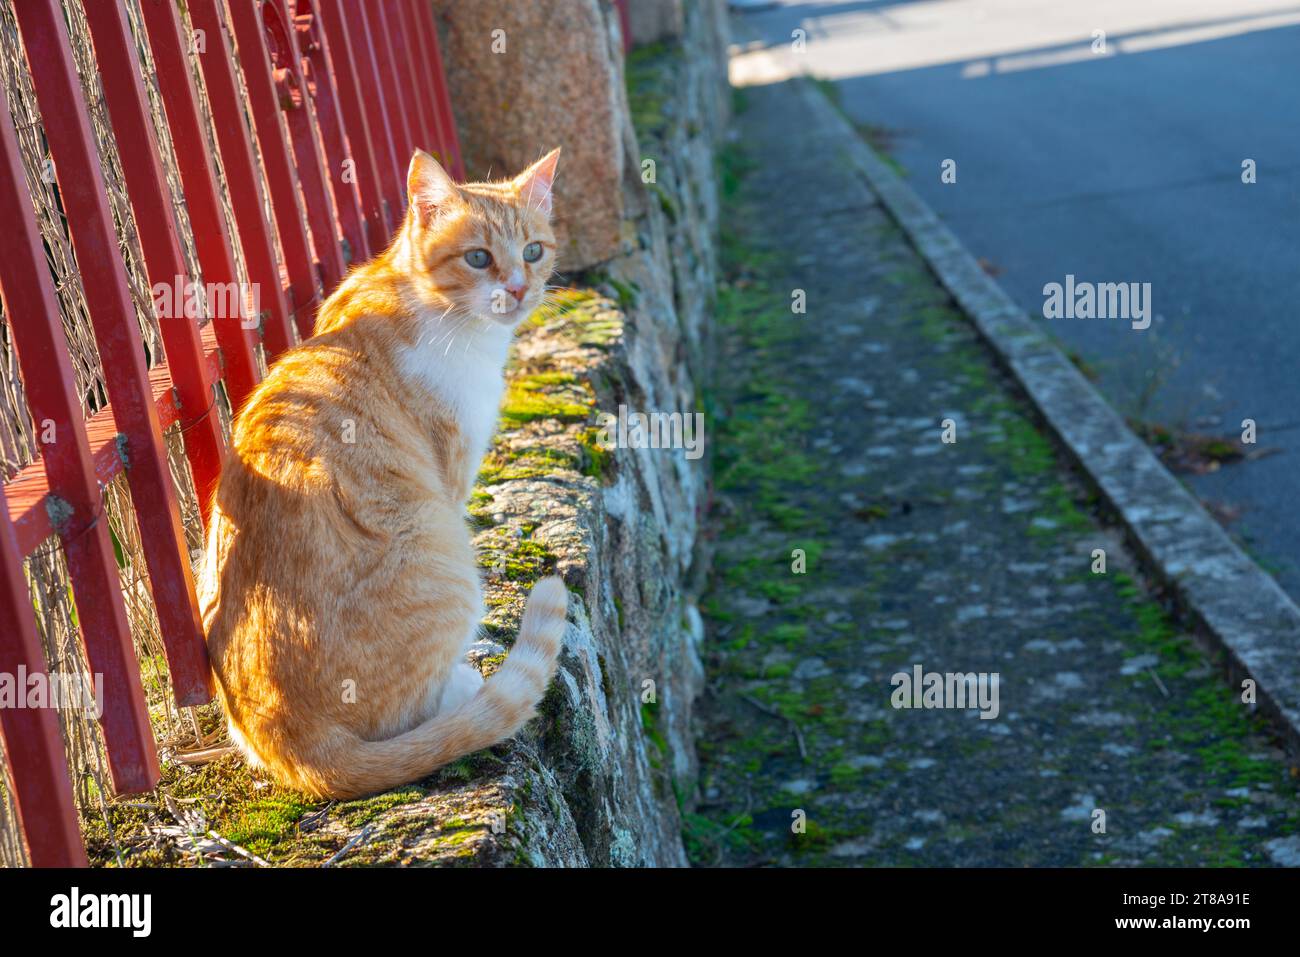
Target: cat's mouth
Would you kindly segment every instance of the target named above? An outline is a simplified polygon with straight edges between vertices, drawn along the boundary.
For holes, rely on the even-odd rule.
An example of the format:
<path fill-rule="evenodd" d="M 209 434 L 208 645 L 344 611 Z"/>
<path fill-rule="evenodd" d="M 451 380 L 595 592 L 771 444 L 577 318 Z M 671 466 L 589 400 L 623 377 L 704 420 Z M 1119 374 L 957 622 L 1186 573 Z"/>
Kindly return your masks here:
<path fill-rule="evenodd" d="M 515 325 L 529 314 L 534 307 L 532 295 L 526 295 L 521 299 L 516 299 L 504 290 L 498 290 L 505 295 L 499 295 L 495 290 L 492 299 L 492 304 L 487 315 L 493 320 L 501 324 L 511 326 Z"/>

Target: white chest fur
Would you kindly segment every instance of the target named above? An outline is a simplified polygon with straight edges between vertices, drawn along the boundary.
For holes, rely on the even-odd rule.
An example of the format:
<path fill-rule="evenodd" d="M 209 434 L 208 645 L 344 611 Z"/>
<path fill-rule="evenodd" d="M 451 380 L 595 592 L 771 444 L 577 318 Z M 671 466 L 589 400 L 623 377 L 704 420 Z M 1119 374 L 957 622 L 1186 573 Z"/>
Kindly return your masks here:
<path fill-rule="evenodd" d="M 403 371 L 445 404 L 465 438 L 469 453 L 467 483 L 471 485 L 496 427 L 503 384 L 503 370 L 513 330 L 505 325 L 480 323 L 474 327 L 462 330 L 449 342 L 441 336 L 432 336 L 429 341 L 408 349 L 402 358 Z"/>

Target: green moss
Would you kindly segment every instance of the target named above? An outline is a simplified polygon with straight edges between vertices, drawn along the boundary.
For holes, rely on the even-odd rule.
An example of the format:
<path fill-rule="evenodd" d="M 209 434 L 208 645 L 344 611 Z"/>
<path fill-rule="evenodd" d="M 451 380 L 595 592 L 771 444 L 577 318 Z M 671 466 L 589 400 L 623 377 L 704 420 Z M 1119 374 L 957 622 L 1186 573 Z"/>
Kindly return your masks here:
<path fill-rule="evenodd" d="M 483 750 L 460 758 L 434 772 L 421 786 L 436 787 L 459 784 L 474 781 L 492 773 L 499 772 L 504 762 L 490 750 Z"/>
<path fill-rule="evenodd" d="M 585 457 L 581 465 L 581 471 L 585 475 L 605 481 L 612 480 L 615 468 L 615 459 L 613 451 L 604 447 L 599 441 L 600 433 L 599 428 L 589 428 L 580 432 L 578 436 L 579 443 L 585 453 Z"/>
<path fill-rule="evenodd" d="M 780 603 L 787 603 L 797 599 L 802 595 L 803 585 L 797 580 L 772 580 L 757 583 L 758 590 L 766 597 L 773 601 Z"/>
<path fill-rule="evenodd" d="M 634 282 L 625 282 L 616 278 L 611 277 L 606 280 L 616 293 L 619 305 L 625 312 L 635 308 L 639 300 L 640 290 L 638 285 Z"/>
<path fill-rule="evenodd" d="M 753 817 L 748 814 L 743 814 L 726 824 L 714 821 L 703 815 L 692 813 L 683 816 L 683 839 L 689 859 L 695 864 L 706 866 L 716 864 L 725 848 L 741 854 L 752 852 L 759 844 L 758 837 L 753 828 Z"/>
<path fill-rule="evenodd" d="M 779 356 L 798 346 L 801 324 L 791 322 L 788 295 L 772 288 L 757 274 L 741 283 L 731 282 L 720 290 L 717 307 L 718 321 L 746 351 L 756 370 L 745 389 L 721 403 L 717 413 L 719 439 L 713 444 L 716 485 L 727 492 L 748 495 L 765 517 L 784 530 L 806 534 L 824 530 L 824 520 L 804 507 L 794 496 L 798 483 L 814 484 L 825 475 L 825 463 L 808 449 L 809 435 L 814 432 L 814 409 L 806 395 L 806 383 L 765 370 L 780 367 L 759 362 L 762 358 Z M 762 258 L 737 245 L 726 257 L 732 269 L 743 261 L 748 269 L 757 269 Z"/>
<path fill-rule="evenodd" d="M 1263 785 L 1290 790 L 1294 785 L 1279 764 L 1266 755 L 1255 753 L 1249 738 L 1267 731 L 1264 721 L 1242 702 L 1238 688 L 1226 687 L 1212 675 L 1201 674 L 1205 656 L 1182 631 L 1175 619 L 1158 603 L 1145 595 L 1130 575 L 1118 571 L 1106 576 L 1129 610 L 1133 625 L 1128 637 L 1132 654 L 1153 653 L 1159 662 L 1151 668 L 1171 693 L 1168 703 L 1153 715 L 1153 738 L 1163 737 L 1173 747 L 1196 756 L 1203 766 L 1202 777 L 1207 787 L 1227 789 Z M 1217 839 L 1213 844 L 1228 862 L 1239 858 L 1243 850 L 1231 842 L 1225 845 Z M 1136 685 L 1151 680 L 1142 672 L 1130 678 Z M 1149 746 L 1164 744 L 1158 740 L 1150 740 Z"/>
<path fill-rule="evenodd" d="M 110 802 L 108 808 L 113 828 L 112 838 L 101 814 L 88 815 L 83 832 L 91 864 L 114 866 L 118 862 L 112 840 L 133 850 L 124 863 L 134 866 L 163 866 L 195 863 L 193 856 L 166 842 L 158 843 L 150 838 L 151 828 L 160 822 L 176 825 L 162 795 L 169 795 L 180 808 L 201 814 L 208 830 L 274 863 L 291 863 L 305 852 L 297 826 L 304 814 L 323 805 L 305 796 L 274 784 L 258 781 L 243 763 L 231 756 L 196 769 L 183 770 L 175 764 L 164 763 L 159 789 L 147 797 L 141 796 L 124 803 Z"/>
<path fill-rule="evenodd" d="M 862 770 L 850 764 L 841 762 L 832 766 L 830 770 L 831 781 L 837 785 L 855 784 L 863 775 Z"/>
<path fill-rule="evenodd" d="M 764 641 L 781 644 L 791 647 L 797 647 L 803 644 L 807 637 L 808 631 L 808 625 L 800 623 L 784 623 L 776 626 L 765 633 L 763 637 Z"/>
<path fill-rule="evenodd" d="M 658 136 L 668 124 L 664 109 L 674 77 L 674 65 L 682 54 L 678 47 L 657 42 L 633 48 L 626 57 L 624 71 L 630 113 L 640 141 L 645 142 Z"/>
<path fill-rule="evenodd" d="M 467 510 L 475 527 L 480 529 L 490 527 L 495 523 L 493 509 L 494 500 L 491 494 L 480 489 L 474 489 L 471 494 Z"/>
<path fill-rule="evenodd" d="M 1055 472 L 1057 465 L 1055 453 L 1049 441 L 1022 415 L 1007 415 L 999 420 L 1000 434 L 991 438 L 989 443 L 992 449 L 1008 462 L 1015 475 L 1020 478 L 1031 478 Z"/>
<path fill-rule="evenodd" d="M 539 419 L 552 418 L 564 421 L 583 421 L 589 416 L 594 402 L 585 386 L 570 373 L 541 373 L 511 378 L 507 384 L 500 414 L 505 425 L 514 426 Z"/>
<path fill-rule="evenodd" d="M 669 747 L 659 725 L 659 707 L 657 702 L 643 702 L 640 711 L 642 729 L 653 744 L 658 754 L 651 753 L 651 765 L 656 768 L 661 767 L 662 758 L 669 753 Z"/>
<path fill-rule="evenodd" d="M 544 478 L 562 471 L 578 471 L 584 468 L 584 459 L 556 448 L 541 446 L 506 448 L 498 446 L 489 452 L 480 468 L 478 482 L 482 485 L 490 485 L 512 480 Z"/>
<path fill-rule="evenodd" d="M 564 318 L 598 300 L 600 295 L 593 290 L 580 288 L 559 288 L 548 291 L 545 302 L 527 320 L 530 325 L 539 326 L 555 320 Z"/>
<path fill-rule="evenodd" d="M 676 223 L 678 216 L 678 211 L 675 203 L 667 191 L 660 184 L 656 183 L 651 186 L 656 195 L 661 209 L 671 223 Z"/>
<path fill-rule="evenodd" d="M 292 833 L 298 821 L 310 807 L 298 798 L 268 799 L 253 802 L 241 808 L 235 817 L 226 827 L 224 837 L 258 855 L 268 852 L 276 844 Z"/>
<path fill-rule="evenodd" d="M 576 379 L 574 374 L 567 372 L 543 372 L 521 377 L 517 381 L 529 388 L 535 388 L 550 385 L 562 385 L 574 383 Z"/>
<path fill-rule="evenodd" d="M 624 318 L 613 301 L 590 288 L 559 289 L 548 293 L 548 302 L 528 320 L 533 325 L 544 326 L 578 345 L 607 349 L 619 341 L 623 333 Z M 593 271 L 585 276 L 585 281 L 595 285 L 609 282 L 607 274 L 601 271 Z"/>
<path fill-rule="evenodd" d="M 809 817 L 804 823 L 804 833 L 796 833 L 792 828 L 788 839 L 796 852 L 808 853 L 824 851 L 843 838 L 857 836 L 854 832 L 832 827 L 826 826 Z"/>
<path fill-rule="evenodd" d="M 534 582 L 548 572 L 554 569 L 557 558 L 553 552 L 541 542 L 529 539 L 516 539 L 504 533 L 480 544 L 478 559 L 479 566 L 488 569 L 510 581 L 528 583 Z"/>
<path fill-rule="evenodd" d="M 370 822 L 381 813 L 394 807 L 418 800 L 424 796 L 424 791 L 415 787 L 407 787 L 358 800 L 341 803 L 334 810 L 334 814 L 350 828 L 359 828 Z"/>

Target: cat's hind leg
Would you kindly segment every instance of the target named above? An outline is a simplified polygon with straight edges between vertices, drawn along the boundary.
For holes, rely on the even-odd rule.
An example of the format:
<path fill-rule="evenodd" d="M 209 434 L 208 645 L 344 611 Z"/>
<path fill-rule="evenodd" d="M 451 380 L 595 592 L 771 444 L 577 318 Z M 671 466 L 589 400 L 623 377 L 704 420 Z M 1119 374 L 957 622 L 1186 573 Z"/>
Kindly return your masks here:
<path fill-rule="evenodd" d="M 441 713 L 447 713 L 472 698 L 485 682 L 481 674 L 474 666 L 464 662 L 458 662 L 451 669 L 444 684 L 437 711 Z"/>

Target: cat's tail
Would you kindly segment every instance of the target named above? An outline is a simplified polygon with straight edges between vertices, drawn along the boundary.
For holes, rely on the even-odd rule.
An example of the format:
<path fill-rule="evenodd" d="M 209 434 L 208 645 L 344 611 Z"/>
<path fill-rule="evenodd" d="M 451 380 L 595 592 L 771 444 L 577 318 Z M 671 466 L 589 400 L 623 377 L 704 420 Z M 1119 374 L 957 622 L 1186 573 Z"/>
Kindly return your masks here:
<path fill-rule="evenodd" d="M 536 582 L 528 598 L 518 638 L 501 666 L 468 701 L 396 737 L 380 741 L 354 741 L 355 753 L 335 767 L 334 780 L 320 782 L 328 788 L 328 797 L 349 798 L 385 790 L 417 780 L 455 759 L 495 744 L 516 734 L 531 718 L 554 673 L 566 623 L 567 591 L 561 577 L 551 576 Z"/>

